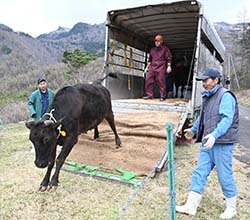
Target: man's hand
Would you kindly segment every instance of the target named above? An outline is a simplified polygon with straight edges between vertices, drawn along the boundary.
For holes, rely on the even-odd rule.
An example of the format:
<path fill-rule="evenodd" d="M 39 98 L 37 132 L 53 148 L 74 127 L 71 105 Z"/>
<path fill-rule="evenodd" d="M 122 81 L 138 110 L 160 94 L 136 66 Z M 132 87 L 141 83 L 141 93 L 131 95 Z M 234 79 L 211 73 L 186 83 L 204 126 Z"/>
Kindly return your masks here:
<path fill-rule="evenodd" d="M 189 140 L 193 138 L 195 134 L 190 128 L 189 129 L 185 129 L 184 131 L 184 135 L 187 140 Z"/>
<path fill-rule="evenodd" d="M 212 148 L 213 147 L 215 142 L 215 137 L 211 134 L 209 134 L 207 135 L 203 138 L 208 140 L 204 143 L 204 148 L 207 149 L 207 150 Z"/>

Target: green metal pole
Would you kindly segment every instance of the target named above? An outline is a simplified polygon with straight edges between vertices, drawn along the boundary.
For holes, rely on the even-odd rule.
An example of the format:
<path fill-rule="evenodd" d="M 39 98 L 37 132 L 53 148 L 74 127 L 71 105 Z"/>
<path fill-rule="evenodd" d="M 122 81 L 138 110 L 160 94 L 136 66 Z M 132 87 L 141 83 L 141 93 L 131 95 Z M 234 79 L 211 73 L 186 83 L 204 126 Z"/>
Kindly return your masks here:
<path fill-rule="evenodd" d="M 168 171 L 169 187 L 170 205 L 170 220 L 176 220 L 176 209 L 175 190 L 175 176 L 174 159 L 173 140 L 173 124 L 168 122 L 166 125 L 167 137 L 168 155 Z"/>

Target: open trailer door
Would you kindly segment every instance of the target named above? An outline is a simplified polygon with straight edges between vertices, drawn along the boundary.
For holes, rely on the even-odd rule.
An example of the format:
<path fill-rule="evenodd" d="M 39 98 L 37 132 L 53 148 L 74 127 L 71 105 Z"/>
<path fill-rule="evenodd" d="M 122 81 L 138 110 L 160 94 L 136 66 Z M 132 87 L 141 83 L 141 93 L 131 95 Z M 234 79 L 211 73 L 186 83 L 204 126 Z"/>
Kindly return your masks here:
<path fill-rule="evenodd" d="M 193 116 L 193 109 L 192 104 L 197 103 L 191 99 L 196 97 L 196 83 L 193 78 L 194 68 L 198 68 L 197 62 L 198 62 L 199 53 L 201 18 L 201 5 L 196 1 L 180 1 L 178 2 L 168 3 L 153 5 L 149 5 L 140 7 L 109 11 L 107 15 L 106 43 L 105 56 L 106 73 L 113 72 L 118 75 L 118 80 L 109 78 L 105 82 L 105 86 L 111 91 L 114 106 L 120 105 L 119 103 L 129 102 L 129 107 L 141 103 L 140 99 L 144 96 L 145 78 L 144 70 L 146 66 L 150 49 L 154 46 L 154 36 L 160 34 L 164 36 L 164 41 L 170 49 L 173 56 L 173 61 L 182 59 L 184 60 L 185 70 L 186 85 L 184 93 L 184 99 L 166 99 L 163 104 L 173 113 L 180 115 L 178 125 L 174 124 L 176 129 L 175 138 L 182 128 L 187 118 Z M 183 102 L 182 112 L 175 111 L 174 105 L 178 109 L 180 101 Z M 156 84 L 155 89 L 155 98 L 159 97 L 159 90 Z M 148 102 L 143 104 L 149 106 L 153 104 Z M 177 88 L 174 93 L 178 93 Z"/>
<path fill-rule="evenodd" d="M 170 49 L 174 60 L 181 59 L 185 59 L 185 65 L 189 67 L 187 73 L 189 81 L 187 85 L 191 83 L 196 49 L 198 26 L 200 15 L 200 6 L 198 2 L 194 1 L 182 1 L 178 2 L 161 4 L 119 10 L 109 11 L 107 15 L 107 20 L 106 45 L 105 56 L 106 72 L 113 72 L 118 73 L 119 80 L 106 79 L 105 84 L 111 92 L 114 99 L 125 98 L 141 98 L 144 93 L 144 83 L 145 79 L 144 71 L 148 58 L 149 51 L 154 45 L 154 36 L 160 33 L 163 37 L 165 42 Z M 155 88 L 156 98 L 158 93 L 158 87 Z"/>
<path fill-rule="evenodd" d="M 194 117 L 199 112 L 201 104 L 201 98 L 202 84 L 194 79 L 207 67 L 212 66 L 218 67 L 223 72 L 223 64 L 225 57 L 225 48 L 221 40 L 213 26 L 208 21 L 202 13 L 202 5 L 197 1 L 178 1 L 178 2 L 150 5 L 140 7 L 109 11 L 107 15 L 106 41 L 105 56 L 105 65 L 106 73 L 113 72 L 118 74 L 119 80 L 107 79 L 105 82 L 106 87 L 111 91 L 112 99 L 136 99 L 141 98 L 144 94 L 145 77 L 144 70 L 146 66 L 149 52 L 154 45 L 154 36 L 160 34 L 164 36 L 164 41 L 170 49 L 173 56 L 173 62 L 181 59 L 185 60 L 184 64 L 187 70 L 185 73 L 186 79 L 185 99 L 191 102 L 191 112 L 189 112 L 190 117 Z M 156 85 L 155 91 L 156 97 L 160 95 Z"/>

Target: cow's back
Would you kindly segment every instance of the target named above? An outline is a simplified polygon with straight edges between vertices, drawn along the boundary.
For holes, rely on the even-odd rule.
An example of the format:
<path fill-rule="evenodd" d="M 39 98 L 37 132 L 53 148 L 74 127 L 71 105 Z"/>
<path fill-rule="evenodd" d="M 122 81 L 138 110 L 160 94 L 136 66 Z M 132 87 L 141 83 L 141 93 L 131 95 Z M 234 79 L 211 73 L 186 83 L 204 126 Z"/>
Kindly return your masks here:
<path fill-rule="evenodd" d="M 78 90 L 83 99 L 85 100 L 83 105 L 80 119 L 81 129 L 83 132 L 94 128 L 99 124 L 100 124 L 105 117 L 112 112 L 111 104 L 111 100 L 109 91 L 103 86 L 100 84 L 78 84 L 74 86 L 78 89 Z"/>
<path fill-rule="evenodd" d="M 79 118 L 79 117 L 81 113 L 81 109 L 85 101 L 79 92 L 79 90 L 73 86 L 68 86 L 61 89 L 57 92 L 55 96 L 52 104 L 50 108 L 51 109 L 55 109 L 56 111 L 57 117 L 64 117 L 62 116 L 69 118 Z"/>
<path fill-rule="evenodd" d="M 110 94 L 106 88 L 100 84 L 77 84 L 77 85 L 65 87 L 58 91 L 50 108 L 51 109 L 55 109 L 56 118 L 60 118 L 65 117 L 65 120 L 63 121 L 63 125 L 72 129 L 76 129 L 82 132 L 95 128 L 99 124 L 101 123 L 103 119 L 107 117 L 108 114 L 112 113 Z"/>

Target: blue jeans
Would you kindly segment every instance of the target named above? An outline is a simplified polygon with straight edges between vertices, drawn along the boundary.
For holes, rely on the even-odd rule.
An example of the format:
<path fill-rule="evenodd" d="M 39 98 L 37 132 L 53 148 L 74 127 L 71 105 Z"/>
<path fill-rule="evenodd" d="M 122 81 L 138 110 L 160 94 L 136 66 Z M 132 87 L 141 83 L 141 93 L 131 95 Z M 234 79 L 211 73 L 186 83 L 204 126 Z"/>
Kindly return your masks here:
<path fill-rule="evenodd" d="M 234 144 L 215 144 L 211 149 L 207 150 L 203 149 L 201 145 L 200 149 L 198 162 L 193 172 L 191 180 L 191 184 L 188 191 L 193 191 L 202 194 L 204 190 L 207 180 L 207 178 L 215 165 L 217 170 L 218 179 L 225 197 L 230 198 L 237 195 L 237 191 L 235 182 L 232 171 L 232 163 Z"/>

